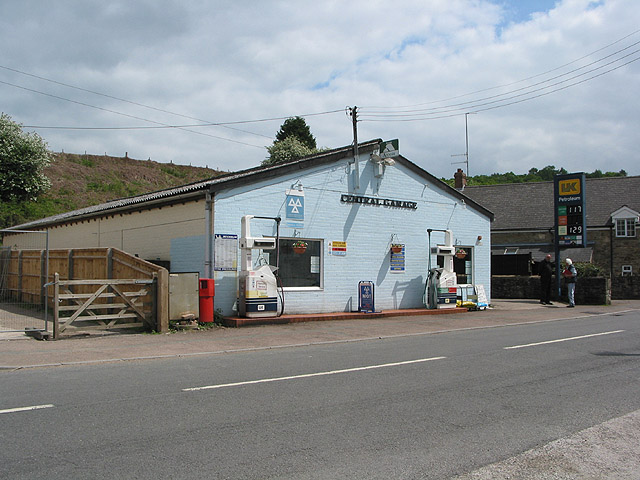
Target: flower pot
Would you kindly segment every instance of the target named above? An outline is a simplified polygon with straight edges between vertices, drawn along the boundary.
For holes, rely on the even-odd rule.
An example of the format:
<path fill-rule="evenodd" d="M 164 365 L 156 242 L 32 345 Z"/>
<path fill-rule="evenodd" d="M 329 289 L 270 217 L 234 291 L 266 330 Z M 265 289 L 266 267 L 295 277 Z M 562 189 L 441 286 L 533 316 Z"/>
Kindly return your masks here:
<path fill-rule="evenodd" d="M 294 252 L 297 254 L 302 254 L 306 252 L 307 247 L 301 246 L 299 247 L 293 247 Z"/>

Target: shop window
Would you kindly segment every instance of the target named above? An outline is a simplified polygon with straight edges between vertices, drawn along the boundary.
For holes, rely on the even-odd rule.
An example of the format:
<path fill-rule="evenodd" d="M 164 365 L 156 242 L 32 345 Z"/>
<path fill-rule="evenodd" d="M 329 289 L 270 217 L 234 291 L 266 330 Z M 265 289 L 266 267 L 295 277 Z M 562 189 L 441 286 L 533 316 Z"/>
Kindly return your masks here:
<path fill-rule="evenodd" d="M 456 274 L 456 280 L 458 284 L 473 284 L 473 260 L 472 262 L 473 250 L 471 247 L 465 247 L 455 246 L 456 254 L 454 257 L 454 270 Z M 444 256 L 437 256 L 438 267 L 443 267 L 444 263 Z"/>
<path fill-rule="evenodd" d="M 280 248 L 279 269 L 277 273 L 282 283 L 283 287 L 298 288 L 310 287 L 313 288 L 322 288 L 322 255 L 323 249 L 321 240 L 317 240 L 298 238 L 280 238 Z M 300 242 L 306 243 L 306 248 L 303 252 L 298 249 L 294 249 L 294 245 Z M 275 252 L 269 256 L 269 263 L 275 266 L 276 258 Z"/>
<path fill-rule="evenodd" d="M 616 237 L 636 237 L 636 218 L 623 218 L 621 219 L 616 219 Z"/>

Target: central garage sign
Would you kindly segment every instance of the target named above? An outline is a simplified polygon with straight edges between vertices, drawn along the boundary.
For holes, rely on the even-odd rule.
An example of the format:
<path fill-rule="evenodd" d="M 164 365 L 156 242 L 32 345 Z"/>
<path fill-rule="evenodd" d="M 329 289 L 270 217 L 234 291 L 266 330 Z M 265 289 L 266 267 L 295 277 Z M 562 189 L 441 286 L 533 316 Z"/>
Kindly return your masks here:
<path fill-rule="evenodd" d="M 368 205 L 373 205 L 391 207 L 408 209 L 412 210 L 416 210 L 418 206 L 417 202 L 406 201 L 363 196 L 347 194 L 341 194 L 341 202 L 346 203 L 354 203 Z"/>

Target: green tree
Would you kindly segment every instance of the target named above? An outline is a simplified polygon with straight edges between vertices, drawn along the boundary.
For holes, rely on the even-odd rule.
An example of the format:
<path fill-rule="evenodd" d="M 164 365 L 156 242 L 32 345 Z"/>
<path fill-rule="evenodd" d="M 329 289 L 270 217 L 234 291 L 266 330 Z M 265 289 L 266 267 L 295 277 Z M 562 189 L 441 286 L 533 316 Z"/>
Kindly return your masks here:
<path fill-rule="evenodd" d="M 316 153 L 318 149 L 312 149 L 304 144 L 295 136 L 290 136 L 281 141 L 277 141 L 271 146 L 267 147 L 270 156 L 262 162 L 262 165 L 269 166 L 289 162 Z"/>
<path fill-rule="evenodd" d="M 508 172 L 503 174 L 498 173 L 494 173 L 490 175 L 482 175 L 472 176 L 467 178 L 467 185 L 473 186 L 484 185 L 490 185 L 512 183 L 541 182 L 542 181 L 553 181 L 555 175 L 565 175 L 569 172 L 562 167 L 558 169 L 553 165 L 549 165 L 540 170 L 534 167 L 529 169 L 528 173 L 519 175 L 512 172 Z M 586 173 L 586 178 L 595 178 L 627 176 L 627 172 L 622 169 L 618 172 L 603 172 L 600 170 L 596 170 L 592 173 Z M 453 179 L 441 179 L 451 186 L 455 185 Z"/>
<path fill-rule="evenodd" d="M 304 145 L 311 150 L 315 150 L 317 147 L 316 141 L 309 128 L 304 118 L 298 116 L 296 117 L 288 118 L 281 126 L 279 131 L 277 133 L 275 142 L 280 142 L 291 136 L 295 137 Z"/>
<path fill-rule="evenodd" d="M 591 173 L 587 173 L 586 176 L 588 178 L 597 178 L 612 177 L 616 177 L 620 176 L 625 177 L 627 176 L 627 172 L 623 169 L 622 169 L 618 172 L 604 172 L 604 174 L 601 170 L 597 169 Z"/>
<path fill-rule="evenodd" d="M 316 141 L 311 132 L 303 117 L 293 117 L 287 119 L 281 126 L 272 145 L 267 148 L 270 156 L 261 163 L 266 166 L 284 163 L 298 159 L 318 152 Z"/>
<path fill-rule="evenodd" d="M 44 140 L 35 133 L 24 133 L 21 125 L 13 121 L 10 116 L 3 113 L 0 116 L 0 202 L 11 202 L 31 200 L 35 200 L 39 194 L 47 190 L 50 186 L 49 180 L 44 174 L 44 168 L 51 162 L 51 155 Z"/>

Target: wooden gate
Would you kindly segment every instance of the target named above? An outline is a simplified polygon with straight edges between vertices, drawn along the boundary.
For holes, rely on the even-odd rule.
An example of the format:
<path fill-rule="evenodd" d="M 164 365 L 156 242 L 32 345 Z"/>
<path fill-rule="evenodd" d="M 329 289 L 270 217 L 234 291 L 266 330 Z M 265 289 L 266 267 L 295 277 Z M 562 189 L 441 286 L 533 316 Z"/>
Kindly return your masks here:
<path fill-rule="evenodd" d="M 149 279 L 106 279 L 84 280 L 61 280 L 56 272 L 54 282 L 54 339 L 58 339 L 62 332 L 69 330 L 103 330 L 133 328 L 155 328 L 155 309 L 157 293 L 157 278 Z"/>
<path fill-rule="evenodd" d="M 159 332 L 168 332 L 169 304 L 169 276 L 166 269 L 114 248 L 57 249 L 51 250 L 26 249 L 22 250 L 12 248 L 0 253 L 0 273 L 5 272 L 5 276 L 0 278 L 0 330 L 2 330 L 2 318 L 3 302 L 21 300 L 30 308 L 20 316 L 41 322 L 33 313 L 40 310 L 57 314 L 54 338 L 58 338 L 62 331 L 79 327 L 109 329 L 143 326 Z M 31 325 L 23 323 L 18 330 L 23 331 Z M 54 289 L 60 297 L 54 300 Z"/>

